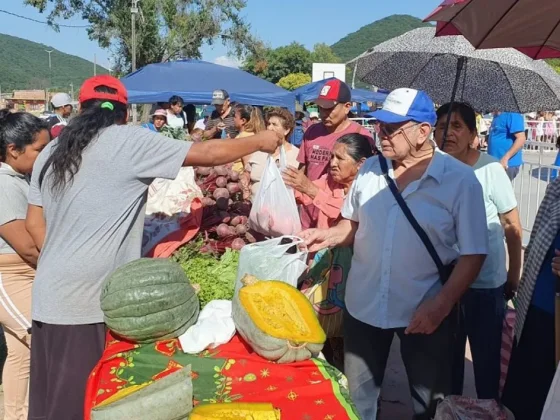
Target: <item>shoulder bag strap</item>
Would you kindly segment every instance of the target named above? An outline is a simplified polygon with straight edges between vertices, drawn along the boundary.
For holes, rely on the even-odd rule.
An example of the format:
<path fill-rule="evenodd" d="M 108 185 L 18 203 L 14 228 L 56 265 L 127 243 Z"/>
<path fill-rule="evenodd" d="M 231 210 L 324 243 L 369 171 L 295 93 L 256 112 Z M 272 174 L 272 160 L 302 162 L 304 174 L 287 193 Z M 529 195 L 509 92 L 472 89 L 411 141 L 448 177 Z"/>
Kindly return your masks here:
<path fill-rule="evenodd" d="M 425 231 L 417 221 L 399 191 L 394 181 L 389 175 L 387 162 L 383 155 L 379 154 L 379 160 L 383 174 L 393 195 L 407 219 L 414 229 L 426 248 L 437 267 L 440 274 L 444 268 L 444 265 L 431 241 Z"/>

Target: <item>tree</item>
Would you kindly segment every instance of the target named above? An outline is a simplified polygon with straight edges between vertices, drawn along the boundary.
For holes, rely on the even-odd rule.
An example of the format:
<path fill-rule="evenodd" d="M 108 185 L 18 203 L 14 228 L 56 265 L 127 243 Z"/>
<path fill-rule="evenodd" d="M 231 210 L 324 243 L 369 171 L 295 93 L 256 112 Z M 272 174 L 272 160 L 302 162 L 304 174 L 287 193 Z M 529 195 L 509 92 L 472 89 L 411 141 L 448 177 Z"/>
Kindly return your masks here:
<path fill-rule="evenodd" d="M 292 73 L 311 73 L 311 54 L 303 45 L 293 41 L 291 44 L 274 49 L 262 49 L 260 54 L 253 54 L 248 57 L 243 67 L 244 70 L 263 78 L 274 83 L 278 83 L 280 79 Z"/>
<path fill-rule="evenodd" d="M 233 56 L 241 57 L 250 52 L 260 57 L 264 45 L 250 34 L 250 26 L 240 15 L 246 4 L 246 0 L 140 0 L 139 5 L 141 12 L 138 17 L 136 37 L 137 68 L 155 62 L 163 62 L 181 58 L 201 58 L 200 50 L 203 45 L 221 42 L 231 48 Z M 118 74 L 127 73 L 131 68 L 131 0 L 25 0 L 25 4 L 35 6 L 41 13 L 48 13 L 48 20 L 57 31 L 56 22 L 58 18 L 67 19 L 77 15 L 89 22 L 88 34 L 91 39 L 97 41 L 102 48 L 111 48 L 114 54 L 115 64 L 114 71 Z"/>
<path fill-rule="evenodd" d="M 545 61 L 558 73 L 560 73 L 560 59 L 550 59 Z"/>
<path fill-rule="evenodd" d="M 287 90 L 291 91 L 296 89 L 309 83 L 311 83 L 312 79 L 310 75 L 305 73 L 292 73 L 280 79 L 277 85 Z"/>
<path fill-rule="evenodd" d="M 312 63 L 341 63 L 340 58 L 335 55 L 330 46 L 324 43 L 319 43 L 314 45 L 313 51 L 311 54 L 311 59 Z"/>

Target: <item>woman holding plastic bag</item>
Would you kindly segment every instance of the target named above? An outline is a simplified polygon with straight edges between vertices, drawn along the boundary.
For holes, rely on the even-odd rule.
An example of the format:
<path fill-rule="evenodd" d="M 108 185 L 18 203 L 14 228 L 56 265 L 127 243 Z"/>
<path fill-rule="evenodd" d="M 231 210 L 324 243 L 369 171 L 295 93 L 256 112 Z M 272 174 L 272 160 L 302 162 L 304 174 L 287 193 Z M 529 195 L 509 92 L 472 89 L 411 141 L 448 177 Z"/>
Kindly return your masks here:
<path fill-rule="evenodd" d="M 347 193 L 364 161 L 373 155 L 368 138 L 360 134 L 352 133 L 343 136 L 336 141 L 332 153 L 328 172 L 319 179 L 312 182 L 301 172 L 290 166 L 283 173 L 284 182 L 295 190 L 297 202 L 307 206 L 314 205 L 318 210 L 318 219 L 314 221 L 319 229 L 326 229 L 334 225 L 339 219 L 342 206 Z M 309 271 L 305 277 L 301 289 L 313 305 L 319 320 L 329 339 L 328 343 L 323 352 L 330 363 L 341 369 L 343 365 L 342 314 L 343 316 L 345 285 L 352 257 L 352 247 L 343 247 L 332 249 L 323 249 L 315 254 Z"/>
<path fill-rule="evenodd" d="M 255 176 L 259 174 L 259 182 L 253 185 L 253 204 L 249 218 L 249 227 L 264 236 L 274 238 L 286 235 L 294 235 L 301 231 L 301 224 L 298 210 L 292 189 L 286 186 L 282 177 L 282 171 L 286 169 L 288 165 L 297 166 L 297 158 L 298 149 L 287 141 L 294 127 L 294 119 L 290 112 L 279 107 L 267 114 L 268 124 L 268 129 L 284 136 L 284 141 L 274 154 L 254 153 L 248 161 L 251 168 L 251 179 L 255 182 Z"/>
<path fill-rule="evenodd" d="M 297 167 L 299 164 L 297 160 L 299 149 L 288 142 L 295 126 L 295 121 L 293 116 L 288 110 L 281 108 L 275 108 L 266 114 L 267 125 L 267 129 L 276 132 L 284 138 L 283 147 L 285 154 L 285 160 L 287 165 Z M 259 190 L 261 182 L 265 173 L 269 155 L 262 152 L 256 152 L 251 155 L 243 159 L 247 173 L 252 185 L 247 184 L 245 188 L 244 195 L 248 198 L 255 199 Z M 272 155 L 274 161 L 280 166 L 280 156 L 281 150 L 280 146 Z"/>

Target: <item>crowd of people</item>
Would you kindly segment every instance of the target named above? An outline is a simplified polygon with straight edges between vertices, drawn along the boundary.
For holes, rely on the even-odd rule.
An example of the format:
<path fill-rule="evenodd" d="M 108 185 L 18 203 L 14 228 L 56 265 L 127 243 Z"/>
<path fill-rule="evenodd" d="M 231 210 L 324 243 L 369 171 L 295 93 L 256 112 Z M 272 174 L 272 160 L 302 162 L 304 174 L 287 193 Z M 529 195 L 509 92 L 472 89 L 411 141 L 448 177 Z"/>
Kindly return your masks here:
<path fill-rule="evenodd" d="M 127 91 L 119 80 L 105 75 L 88 79 L 80 89 L 79 114 L 67 122 L 67 99 L 56 100 L 58 123 L 51 124 L 29 114 L 4 111 L 0 114 L 0 322 L 4 328 L 9 351 L 4 376 L 5 419 L 82 419 L 86 378 L 101 356 L 105 342 L 105 327 L 99 301 L 101 285 L 107 274 L 140 255 L 147 189 L 154 178 L 174 179 L 182 166 L 212 166 L 231 163 L 240 176 L 245 200 L 255 197 L 268 156 L 278 157 L 283 147 L 288 161 L 282 179 L 294 192 L 312 265 L 326 248 L 350 253 L 343 301 L 333 300 L 343 313 L 342 329 L 330 337 L 324 353 L 327 360 L 344 371 L 354 403 L 363 419 L 376 419 L 389 352 L 394 336 L 398 336 L 413 399 L 414 419 L 432 419 L 438 402 L 448 395 L 462 395 L 466 339 L 471 345 L 478 398 L 503 401 L 518 419 L 538 419 L 554 374 L 554 281 L 560 270 L 558 232 L 560 228 L 560 181 L 551 184 L 542 205 L 525 256 L 525 268 L 521 279 L 522 253 L 521 226 L 512 181 L 519 171 L 525 132 L 515 114 L 497 113 L 489 130 L 488 154 L 476 148 L 481 128 L 475 110 L 466 103 L 443 104 L 437 110 L 427 93 L 402 87 L 390 93 L 382 108 L 374 112 L 375 133 L 348 118 L 352 104 L 350 87 L 338 80 L 327 81 L 315 101 L 319 113 L 305 120 L 280 107 L 263 112 L 258 106 L 233 103 L 227 91 L 216 89 L 211 99 L 215 110 L 197 121 L 196 108 L 176 95 L 156 107 L 149 123 L 140 126 L 128 125 Z M 503 397 L 500 390 L 502 328 L 507 303 L 519 289 L 516 339 Z M 191 141 L 179 141 L 160 135 L 165 125 L 188 131 Z M 300 147 L 290 143 L 299 121 L 303 131 Z M 53 133 L 52 127 L 63 123 L 62 129 Z"/>

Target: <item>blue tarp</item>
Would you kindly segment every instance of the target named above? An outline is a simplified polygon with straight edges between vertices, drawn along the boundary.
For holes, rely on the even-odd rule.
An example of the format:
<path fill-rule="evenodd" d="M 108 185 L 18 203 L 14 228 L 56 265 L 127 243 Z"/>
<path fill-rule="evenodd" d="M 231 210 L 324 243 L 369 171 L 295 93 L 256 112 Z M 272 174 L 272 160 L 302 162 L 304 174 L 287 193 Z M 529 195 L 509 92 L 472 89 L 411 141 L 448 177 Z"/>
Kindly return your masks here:
<path fill-rule="evenodd" d="M 318 97 L 321 89 L 326 82 L 336 78 L 327 79 L 307 84 L 293 91 L 297 100 L 301 103 L 314 100 Z M 384 93 L 375 92 L 364 89 L 352 89 L 352 101 L 359 102 L 375 102 L 382 103 L 388 95 Z"/>
<path fill-rule="evenodd" d="M 198 60 L 182 60 L 164 63 L 150 64 L 121 79 L 128 91 L 129 103 L 141 104 L 146 103 L 167 102 L 171 96 L 176 95 L 182 97 L 185 103 L 202 104 L 207 104 L 211 102 L 213 89 L 225 89 L 229 94 L 232 100 L 243 104 L 279 106 L 288 108 L 292 110 L 295 108 L 295 95 L 288 91 L 260 78 L 241 70 Z"/>

